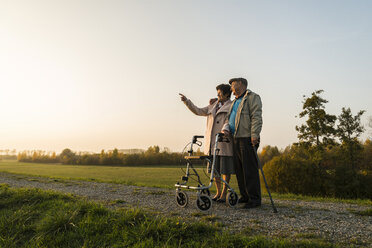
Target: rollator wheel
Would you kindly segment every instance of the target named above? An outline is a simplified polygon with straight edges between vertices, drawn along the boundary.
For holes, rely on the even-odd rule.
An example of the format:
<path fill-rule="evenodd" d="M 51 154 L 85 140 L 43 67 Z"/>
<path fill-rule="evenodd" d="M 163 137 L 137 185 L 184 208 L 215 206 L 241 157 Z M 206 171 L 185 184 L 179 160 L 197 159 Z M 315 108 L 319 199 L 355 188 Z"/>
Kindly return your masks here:
<path fill-rule="evenodd" d="M 201 194 L 205 194 L 209 196 L 210 196 L 210 192 L 209 189 L 203 189 L 201 192 Z"/>
<path fill-rule="evenodd" d="M 199 195 L 197 198 L 196 204 L 198 209 L 202 211 L 208 211 L 211 207 L 212 203 L 211 198 L 207 195 L 206 195 L 202 194 L 204 195 Z"/>
<path fill-rule="evenodd" d="M 228 193 L 226 199 L 227 200 L 226 203 L 231 207 L 235 207 L 238 203 L 238 196 L 236 192 L 235 192 L 232 191 Z"/>
<path fill-rule="evenodd" d="M 185 192 L 181 191 L 177 191 L 176 194 L 176 201 L 178 205 L 179 206 L 183 208 L 187 206 L 188 202 L 188 196 Z"/>

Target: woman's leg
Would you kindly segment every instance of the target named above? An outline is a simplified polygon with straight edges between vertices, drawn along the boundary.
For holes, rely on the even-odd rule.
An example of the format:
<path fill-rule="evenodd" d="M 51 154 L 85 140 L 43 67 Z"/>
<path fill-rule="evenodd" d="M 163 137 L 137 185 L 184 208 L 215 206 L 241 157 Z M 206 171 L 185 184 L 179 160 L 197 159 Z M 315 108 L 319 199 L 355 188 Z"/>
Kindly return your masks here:
<path fill-rule="evenodd" d="M 211 168 L 212 170 L 214 169 L 214 179 L 216 187 L 216 195 L 212 198 L 215 200 L 219 199 L 221 194 L 221 180 L 219 176 L 221 163 L 221 158 L 220 156 L 216 156 L 215 161 L 214 168 Z"/>
<path fill-rule="evenodd" d="M 225 200 L 227 192 L 227 187 L 225 183 L 223 183 L 223 186 L 222 191 L 220 195 L 220 199 Z M 222 176 L 223 180 L 224 180 L 228 183 L 229 183 L 231 176 L 230 174 L 223 174 Z M 222 183 L 221 181 L 220 184 Z"/>
<path fill-rule="evenodd" d="M 215 177 L 214 180 L 215 180 L 216 190 L 216 194 L 213 198 L 213 199 L 217 199 L 220 198 L 221 194 L 221 181 L 219 177 Z"/>

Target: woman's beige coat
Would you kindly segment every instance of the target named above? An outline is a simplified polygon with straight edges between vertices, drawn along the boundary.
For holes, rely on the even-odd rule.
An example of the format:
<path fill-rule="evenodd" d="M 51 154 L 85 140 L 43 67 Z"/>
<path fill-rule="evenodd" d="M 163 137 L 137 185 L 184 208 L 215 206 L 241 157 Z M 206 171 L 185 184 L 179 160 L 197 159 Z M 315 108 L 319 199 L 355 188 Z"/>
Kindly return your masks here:
<path fill-rule="evenodd" d="M 229 111 L 232 102 L 230 99 L 226 101 L 222 107 L 216 112 L 216 108 L 218 103 L 217 101 L 213 104 L 203 108 L 199 108 L 192 103 L 188 98 L 184 103 L 194 114 L 201 116 L 207 116 L 207 125 L 205 135 L 204 149 L 204 153 L 213 155 L 215 143 L 216 135 L 217 133 L 221 132 L 223 126 L 227 115 Z M 223 156 L 233 156 L 232 142 L 230 141 L 229 143 L 225 142 L 219 142 L 218 145 L 219 151 L 218 155 Z"/>

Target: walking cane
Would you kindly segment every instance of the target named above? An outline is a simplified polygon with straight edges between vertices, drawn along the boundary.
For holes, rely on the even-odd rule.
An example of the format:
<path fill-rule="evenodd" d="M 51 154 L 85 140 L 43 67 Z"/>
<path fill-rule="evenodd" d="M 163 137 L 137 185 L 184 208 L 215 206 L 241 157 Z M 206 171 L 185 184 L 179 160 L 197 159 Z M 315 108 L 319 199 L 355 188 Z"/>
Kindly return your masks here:
<path fill-rule="evenodd" d="M 263 177 L 266 188 L 270 198 L 274 214 L 278 212 L 275 206 L 272 198 L 271 195 L 266 179 L 264 175 L 264 174 L 261 163 L 258 157 L 256 148 L 257 147 L 253 146 L 255 156 L 257 160 L 258 166 L 260 170 Z"/>

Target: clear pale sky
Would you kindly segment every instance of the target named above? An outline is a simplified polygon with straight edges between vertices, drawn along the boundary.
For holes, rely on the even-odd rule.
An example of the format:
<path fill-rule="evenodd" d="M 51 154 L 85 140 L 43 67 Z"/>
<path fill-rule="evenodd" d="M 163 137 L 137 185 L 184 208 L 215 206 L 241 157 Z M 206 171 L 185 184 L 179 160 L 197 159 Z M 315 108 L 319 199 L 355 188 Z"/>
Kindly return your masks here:
<path fill-rule="evenodd" d="M 244 77 L 248 79 L 250 89 L 260 95 L 263 102 L 264 124 L 262 132 L 262 145 L 275 145 L 282 148 L 297 141 L 296 125 L 301 124 L 302 120 L 295 117 L 301 111 L 303 95 L 310 95 L 314 90 L 325 89 L 323 97 L 330 101 L 325 108 L 329 113 L 339 115 L 342 107 L 350 107 L 354 115 L 362 109 L 367 111 L 361 120 L 367 127 L 367 118 L 372 115 L 372 1 L 194 1 L 190 0 L 178 1 L 60 0 L 30 1 L 0 0 L 0 149 L 38 149 L 58 152 L 67 147 L 77 151 L 96 151 L 115 148 L 147 148 L 153 144 L 179 152 L 194 134 L 204 134 L 206 118 L 193 115 L 179 99 L 178 92 L 183 93 L 200 107 L 206 106 L 210 98 L 216 95 L 215 85 L 228 82 L 231 77 Z"/>

